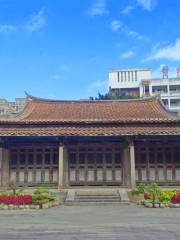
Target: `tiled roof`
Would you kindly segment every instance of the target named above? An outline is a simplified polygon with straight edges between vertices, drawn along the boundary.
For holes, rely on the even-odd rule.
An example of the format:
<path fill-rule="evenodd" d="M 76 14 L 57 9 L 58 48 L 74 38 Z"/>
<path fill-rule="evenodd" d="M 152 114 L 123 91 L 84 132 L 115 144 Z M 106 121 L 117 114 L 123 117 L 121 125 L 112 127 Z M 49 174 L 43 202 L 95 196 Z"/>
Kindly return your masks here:
<path fill-rule="evenodd" d="M 79 122 L 83 123 L 94 122 L 146 122 L 162 122 L 177 121 L 177 118 L 172 115 L 164 108 L 159 99 L 155 98 L 150 98 L 130 100 L 108 101 L 64 101 L 48 100 L 44 100 L 37 98 L 29 98 L 27 105 L 22 113 L 17 116 L 9 121 L 18 122 L 32 122 L 36 123 L 45 122 L 53 122 L 57 123 L 68 122 Z M 6 118 L 5 122 L 7 122 L 8 120 Z"/>
<path fill-rule="evenodd" d="M 133 135 L 180 135 L 180 119 L 174 116 L 164 108 L 159 99 L 155 98 L 138 99 L 134 100 L 112 101 L 65 101 L 47 100 L 31 97 L 29 97 L 28 103 L 23 112 L 10 119 L 0 120 L 0 136 L 110 136 Z"/>

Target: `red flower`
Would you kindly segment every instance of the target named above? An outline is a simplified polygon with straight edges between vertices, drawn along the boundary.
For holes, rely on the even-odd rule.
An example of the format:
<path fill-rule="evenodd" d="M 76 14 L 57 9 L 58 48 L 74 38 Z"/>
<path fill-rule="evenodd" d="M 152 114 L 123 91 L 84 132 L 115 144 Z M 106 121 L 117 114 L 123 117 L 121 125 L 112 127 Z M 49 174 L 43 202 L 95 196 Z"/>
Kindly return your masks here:
<path fill-rule="evenodd" d="M 171 200 L 172 203 L 175 204 L 180 204 L 180 194 L 177 194 L 173 196 Z"/>
<path fill-rule="evenodd" d="M 12 204 L 19 205 L 28 204 L 32 204 L 32 196 L 28 195 L 23 195 L 25 196 L 0 196 L 0 204 Z"/>

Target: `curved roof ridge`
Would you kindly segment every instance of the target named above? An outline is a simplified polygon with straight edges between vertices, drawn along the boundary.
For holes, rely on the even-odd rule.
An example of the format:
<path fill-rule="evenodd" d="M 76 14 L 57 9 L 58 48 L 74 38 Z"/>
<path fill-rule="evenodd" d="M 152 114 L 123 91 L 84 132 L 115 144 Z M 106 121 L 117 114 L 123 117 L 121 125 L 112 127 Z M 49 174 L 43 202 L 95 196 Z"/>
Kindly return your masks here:
<path fill-rule="evenodd" d="M 7 120 L 13 120 L 11 121 L 16 120 L 21 120 L 27 117 L 28 117 L 28 115 L 32 112 L 35 107 L 27 96 L 26 94 L 26 103 L 23 109 L 19 112 L 14 115 L 9 117 Z"/>

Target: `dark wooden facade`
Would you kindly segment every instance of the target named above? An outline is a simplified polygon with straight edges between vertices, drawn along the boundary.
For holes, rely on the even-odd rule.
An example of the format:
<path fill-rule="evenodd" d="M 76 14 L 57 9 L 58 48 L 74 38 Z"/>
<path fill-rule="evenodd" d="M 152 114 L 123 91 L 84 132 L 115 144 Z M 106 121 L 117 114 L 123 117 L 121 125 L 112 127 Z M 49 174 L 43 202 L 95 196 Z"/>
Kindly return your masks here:
<path fill-rule="evenodd" d="M 109 140 L 105 141 L 85 142 L 84 144 L 83 139 L 79 142 L 75 143 L 69 142 L 65 142 L 63 146 L 65 147 L 67 155 L 66 160 L 67 169 L 66 176 L 66 186 L 127 186 L 126 182 L 125 169 L 126 159 L 124 159 L 124 147 L 128 146 L 128 142 L 122 139 L 118 142 Z M 10 151 L 9 176 L 9 183 L 15 183 L 20 186 L 32 186 L 41 184 L 58 185 L 59 179 L 59 143 L 31 143 L 27 142 L 23 147 L 23 143 L 20 144 L 10 143 L 8 148 Z M 180 144 L 178 140 L 167 142 L 153 141 L 147 138 L 146 141 L 138 141 L 134 140 L 135 162 L 135 178 L 137 182 L 157 182 L 161 185 L 180 185 Z"/>

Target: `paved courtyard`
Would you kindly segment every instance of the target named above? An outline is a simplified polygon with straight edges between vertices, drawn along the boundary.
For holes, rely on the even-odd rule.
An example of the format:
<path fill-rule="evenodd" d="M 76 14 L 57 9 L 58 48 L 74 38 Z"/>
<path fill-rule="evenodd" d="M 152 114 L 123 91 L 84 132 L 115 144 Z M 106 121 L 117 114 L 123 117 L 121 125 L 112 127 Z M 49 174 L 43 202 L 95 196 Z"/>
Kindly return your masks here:
<path fill-rule="evenodd" d="M 46 240 L 87 240 L 91 239 L 104 240 L 136 240 L 134 239 L 143 240 L 156 240 L 160 239 L 165 240 L 180 240 L 180 209 L 149 209 L 138 206 L 111 206 L 73 207 L 61 206 L 50 209 L 37 211 L 33 210 L 22 210 L 0 211 L 0 240 L 12 239 L 25 240 L 37 240 L 41 239 Z"/>

